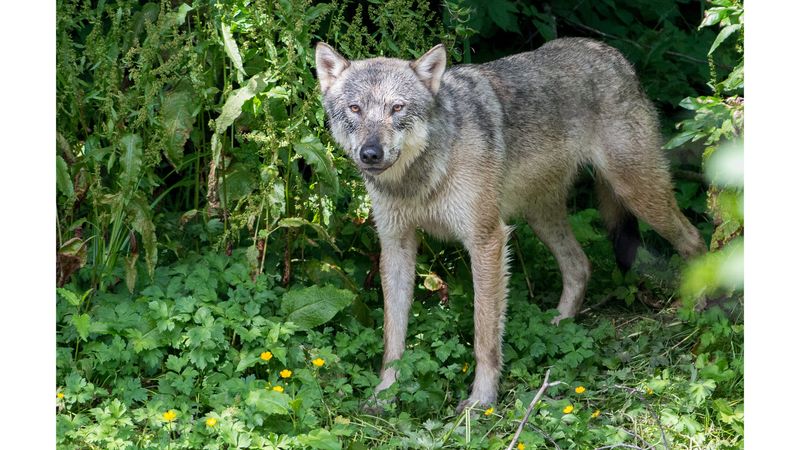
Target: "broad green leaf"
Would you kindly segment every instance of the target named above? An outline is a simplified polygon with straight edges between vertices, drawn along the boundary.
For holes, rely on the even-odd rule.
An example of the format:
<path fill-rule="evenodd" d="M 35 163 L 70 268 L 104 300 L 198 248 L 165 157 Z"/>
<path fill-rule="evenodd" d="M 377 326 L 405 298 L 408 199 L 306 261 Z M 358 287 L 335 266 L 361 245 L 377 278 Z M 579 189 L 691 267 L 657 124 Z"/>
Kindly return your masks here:
<path fill-rule="evenodd" d="M 71 322 L 75 327 L 81 339 L 85 341 L 88 338 L 90 325 L 90 316 L 85 313 L 78 315 L 72 315 Z"/>
<path fill-rule="evenodd" d="M 165 146 L 164 153 L 171 164 L 175 167 L 179 165 L 183 157 L 184 145 L 189 138 L 192 130 L 195 119 L 194 114 L 194 107 L 192 93 L 187 90 L 179 90 L 168 93 L 162 104 L 161 111 L 161 117 L 163 129 L 166 134 Z"/>
<path fill-rule="evenodd" d="M 229 24 L 222 23 L 221 27 L 224 49 L 226 53 L 231 60 L 237 72 L 237 80 L 240 85 L 246 75 L 244 70 L 241 56 L 236 41 L 233 39 Z"/>
<path fill-rule="evenodd" d="M 246 404 L 259 412 L 266 414 L 274 414 L 285 415 L 289 413 L 289 406 L 288 401 L 289 397 L 285 394 L 270 390 L 260 389 L 250 392 L 246 400 Z"/>
<path fill-rule="evenodd" d="M 317 429 L 306 434 L 297 436 L 297 439 L 299 443 L 310 448 L 325 450 L 341 450 L 342 448 L 341 444 L 335 435 L 334 435 L 329 431 L 325 429 Z"/>
<path fill-rule="evenodd" d="M 132 228 L 140 234 L 142 238 L 142 244 L 145 250 L 145 261 L 149 276 L 153 277 L 158 258 L 157 249 L 157 240 L 155 232 L 155 227 L 151 218 L 151 212 L 148 205 L 141 195 L 138 195 L 131 200 L 127 206 L 127 213 L 129 217 Z"/>
<path fill-rule="evenodd" d="M 235 164 L 230 167 L 220 181 L 219 187 L 220 199 L 224 208 L 231 208 L 231 203 L 250 194 L 257 186 L 256 176 L 243 164 Z"/>
<path fill-rule="evenodd" d="M 142 147 L 142 138 L 137 134 L 126 134 L 120 141 L 121 154 L 120 161 L 122 172 L 120 176 L 120 181 L 124 190 L 133 191 L 136 187 L 142 164 L 142 158 L 143 154 Z"/>
<path fill-rule="evenodd" d="M 505 31 L 519 33 L 520 31 L 517 21 L 517 17 L 516 15 L 517 9 L 516 4 L 508 0 L 496 0 L 488 3 L 487 8 L 489 16 L 496 25 Z"/>
<path fill-rule="evenodd" d="M 56 183 L 58 190 L 63 194 L 70 198 L 74 197 L 74 189 L 73 184 L 66 161 L 59 155 L 57 155 L 56 166 L 57 166 Z"/>
<path fill-rule="evenodd" d="M 186 16 L 188 12 L 194 9 L 193 7 L 189 5 L 184 3 L 179 7 L 175 17 L 176 22 L 179 26 L 185 24 Z"/>
<path fill-rule="evenodd" d="M 220 137 L 228 127 L 232 125 L 235 119 L 241 115 L 243 106 L 245 102 L 265 89 L 270 81 L 267 72 L 262 72 L 251 77 L 245 86 L 231 92 L 226 100 L 221 113 L 215 120 L 215 132 L 212 138 L 212 156 L 215 162 L 219 163 L 220 152 L 222 147 Z"/>
<path fill-rule="evenodd" d="M 325 323 L 332 319 L 337 313 L 352 303 L 355 296 L 353 292 L 329 286 L 313 286 L 292 290 L 284 294 L 281 305 L 281 309 L 286 315 L 286 320 L 292 322 L 302 329 L 310 329 Z"/>
<path fill-rule="evenodd" d="M 680 146 L 694 137 L 698 132 L 693 130 L 691 131 L 684 131 L 678 134 L 669 140 L 664 146 L 665 149 L 670 149 L 675 148 Z"/>
<path fill-rule="evenodd" d="M 708 53 L 709 56 L 714 52 L 719 45 L 723 42 L 732 34 L 742 28 L 742 24 L 733 24 L 724 27 L 717 36 L 710 49 Z"/>
<path fill-rule="evenodd" d="M 337 172 L 333 165 L 332 161 L 324 147 L 317 136 L 313 135 L 306 135 L 301 141 L 294 144 L 294 151 L 304 158 L 307 163 L 313 167 L 314 171 L 323 183 L 329 188 L 333 190 L 335 195 L 338 195 L 338 191 L 339 185 Z"/>

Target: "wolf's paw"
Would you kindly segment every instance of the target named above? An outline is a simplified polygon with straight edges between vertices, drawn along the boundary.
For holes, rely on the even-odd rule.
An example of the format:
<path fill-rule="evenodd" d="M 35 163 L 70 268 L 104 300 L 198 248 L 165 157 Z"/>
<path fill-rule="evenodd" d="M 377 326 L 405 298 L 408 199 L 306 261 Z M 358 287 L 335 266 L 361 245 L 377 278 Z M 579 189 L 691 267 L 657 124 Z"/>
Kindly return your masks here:
<path fill-rule="evenodd" d="M 572 317 L 574 316 L 566 315 L 560 313 L 551 320 L 551 324 L 556 325 L 558 325 L 562 320 L 567 319 Z"/>
<path fill-rule="evenodd" d="M 379 416 L 384 414 L 385 410 L 389 405 L 395 401 L 395 398 L 385 399 L 379 399 L 376 395 L 372 395 L 362 407 L 362 411 L 367 414 L 372 415 Z"/>
<path fill-rule="evenodd" d="M 467 407 L 474 410 L 483 411 L 487 408 L 489 408 L 491 404 L 495 403 L 495 399 L 475 399 L 471 397 L 461 401 L 458 405 L 456 409 L 456 413 L 459 414 Z"/>

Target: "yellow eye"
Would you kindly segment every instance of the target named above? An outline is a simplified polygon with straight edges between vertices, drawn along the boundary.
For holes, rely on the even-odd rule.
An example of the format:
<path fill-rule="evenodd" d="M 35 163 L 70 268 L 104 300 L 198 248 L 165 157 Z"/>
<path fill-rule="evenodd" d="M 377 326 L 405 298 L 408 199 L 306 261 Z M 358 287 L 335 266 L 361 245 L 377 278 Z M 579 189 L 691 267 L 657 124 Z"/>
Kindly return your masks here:
<path fill-rule="evenodd" d="M 349 107 L 352 112 L 356 113 L 360 112 L 360 107 L 357 105 L 350 105 L 350 107 Z"/>
<path fill-rule="evenodd" d="M 396 104 L 394 105 L 393 106 L 393 110 L 394 112 L 398 112 L 402 110 L 404 107 L 404 105 L 400 104 Z"/>

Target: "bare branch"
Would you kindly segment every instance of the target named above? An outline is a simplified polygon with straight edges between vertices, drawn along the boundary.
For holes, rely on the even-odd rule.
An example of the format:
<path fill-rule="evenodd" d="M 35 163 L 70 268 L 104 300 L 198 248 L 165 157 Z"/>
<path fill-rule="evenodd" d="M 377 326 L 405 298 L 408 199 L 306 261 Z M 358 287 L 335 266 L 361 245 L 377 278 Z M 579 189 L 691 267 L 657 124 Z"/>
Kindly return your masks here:
<path fill-rule="evenodd" d="M 543 383 L 527 408 L 526 413 L 519 425 L 511 442 L 507 448 L 507 450 L 513 450 L 519 439 L 521 433 L 530 416 L 531 415 L 536 404 L 548 388 L 561 384 L 561 381 L 549 382 L 550 369 L 548 369 L 545 374 Z"/>

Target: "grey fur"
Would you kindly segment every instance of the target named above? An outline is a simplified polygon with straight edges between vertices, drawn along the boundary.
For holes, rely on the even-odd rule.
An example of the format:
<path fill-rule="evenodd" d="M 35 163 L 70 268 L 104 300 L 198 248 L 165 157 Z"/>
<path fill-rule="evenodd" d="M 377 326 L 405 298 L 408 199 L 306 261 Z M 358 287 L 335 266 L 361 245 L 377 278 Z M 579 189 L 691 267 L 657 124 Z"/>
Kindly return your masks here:
<path fill-rule="evenodd" d="M 656 112 L 640 88 L 632 66 L 612 47 L 587 39 L 557 39 L 538 49 L 479 65 L 462 65 L 443 71 L 446 53 L 439 45 L 414 62 L 382 57 L 350 62 L 323 43 L 318 44 L 316 54 L 318 73 L 329 126 L 336 141 L 348 152 L 364 176 L 382 246 L 381 273 L 385 304 L 384 339 L 384 367 L 376 392 L 388 388 L 396 379 L 395 371 L 385 365 L 402 356 L 413 288 L 416 241 L 414 230 L 419 227 L 440 238 L 460 240 L 470 253 L 475 291 L 475 337 L 476 375 L 470 397 L 459 405 L 495 402 L 502 361 L 502 342 L 506 300 L 508 219 L 522 216 L 556 257 L 564 282 L 556 320 L 574 316 L 580 308 L 590 273 L 589 262 L 573 235 L 567 219 L 566 199 L 580 166 L 591 164 L 597 173 L 601 214 L 611 230 L 629 227 L 630 213 L 647 222 L 688 258 L 706 250 L 698 232 L 676 207 L 667 161 L 661 151 Z M 380 144 L 386 155 L 376 164 L 363 162 L 358 154 L 367 142 Z"/>

